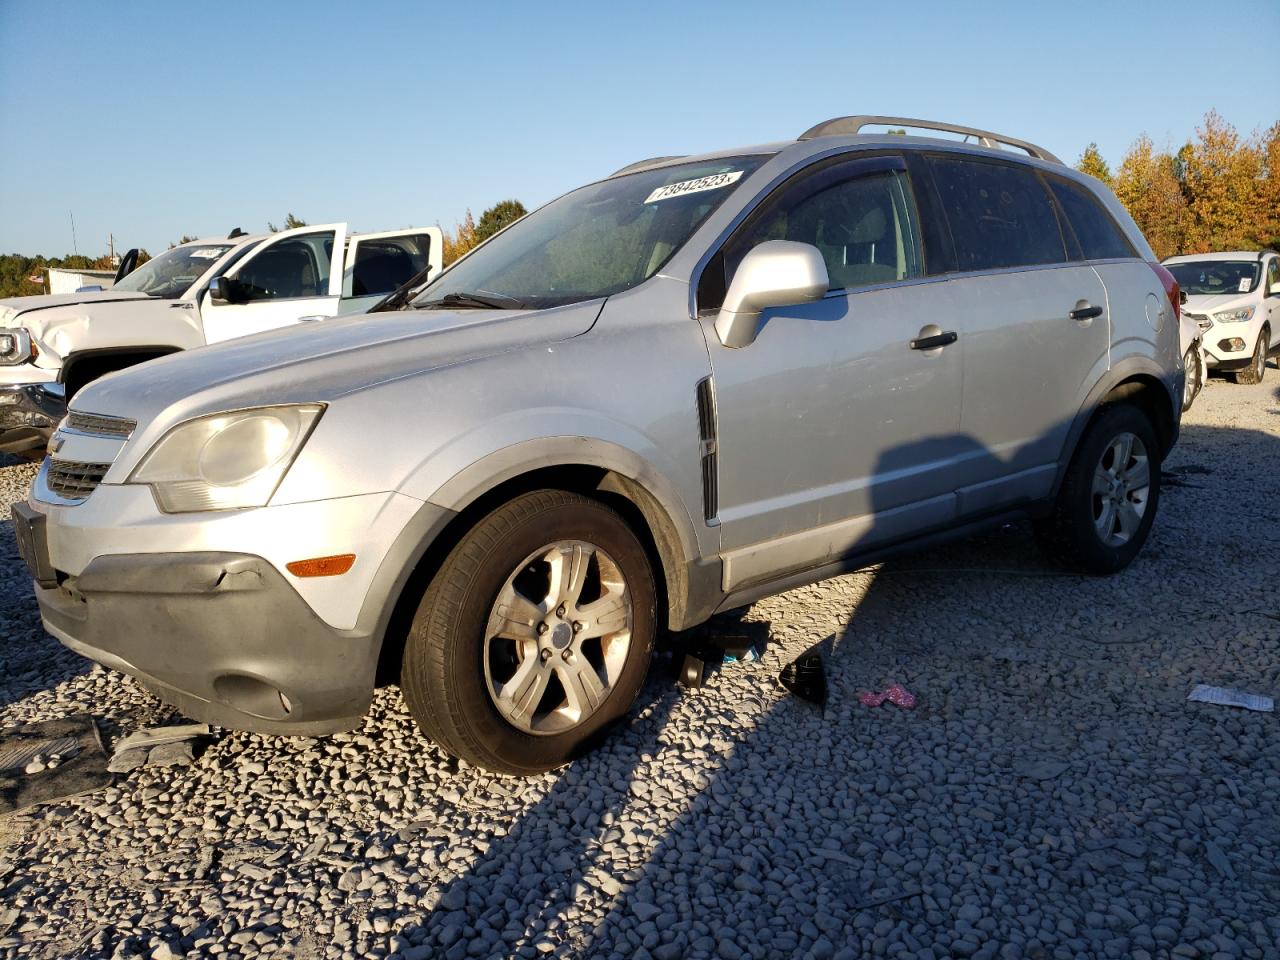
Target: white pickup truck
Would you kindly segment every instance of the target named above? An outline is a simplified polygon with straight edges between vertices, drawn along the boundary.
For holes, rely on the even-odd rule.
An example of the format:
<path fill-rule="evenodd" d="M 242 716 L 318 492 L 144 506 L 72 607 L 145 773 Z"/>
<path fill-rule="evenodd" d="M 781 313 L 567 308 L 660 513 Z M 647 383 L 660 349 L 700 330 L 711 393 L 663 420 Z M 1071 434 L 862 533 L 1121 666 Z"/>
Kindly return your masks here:
<path fill-rule="evenodd" d="M 21 297 L 0 301 L 0 452 L 21 454 L 41 449 L 66 411 L 66 401 L 87 383 L 103 375 L 162 355 L 292 324 L 364 311 L 417 274 L 421 283 L 443 268 L 442 234 L 437 226 L 355 235 L 343 223 L 304 227 L 255 237 L 235 231 L 227 238 L 195 241 L 176 246 L 116 280 L 109 289 L 88 288 L 73 294 Z"/>

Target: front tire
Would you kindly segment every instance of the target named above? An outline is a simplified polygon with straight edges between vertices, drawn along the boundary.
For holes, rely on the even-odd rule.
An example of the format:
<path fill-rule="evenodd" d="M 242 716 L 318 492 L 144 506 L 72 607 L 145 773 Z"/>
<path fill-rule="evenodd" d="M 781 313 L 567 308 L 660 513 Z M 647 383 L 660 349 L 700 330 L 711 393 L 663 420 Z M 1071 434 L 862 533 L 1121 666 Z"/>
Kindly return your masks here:
<path fill-rule="evenodd" d="M 1113 574 L 1127 567 L 1144 544 L 1154 520 L 1159 501 L 1161 458 L 1152 422 L 1140 408 L 1126 403 L 1104 408 L 1085 433 L 1072 458 L 1050 517 L 1037 525 L 1037 534 L 1050 553 L 1074 569 L 1093 575 Z"/>
<path fill-rule="evenodd" d="M 627 713 L 643 685 L 654 643 L 657 593 L 645 548 L 620 515 L 604 504 L 566 491 L 542 490 L 517 497 L 480 520 L 447 556 L 425 593 L 406 640 L 401 676 L 402 693 L 422 732 L 450 754 L 495 772 L 527 776 L 559 767 L 587 749 L 605 729 Z"/>
<path fill-rule="evenodd" d="M 1264 327 L 1260 332 L 1250 364 L 1246 367 L 1234 373 L 1234 380 L 1237 384 L 1252 385 L 1261 383 L 1265 376 L 1270 335 L 1269 330 Z"/>
<path fill-rule="evenodd" d="M 1184 357 L 1185 376 L 1182 409 L 1184 413 L 1190 409 L 1203 386 L 1203 374 L 1199 352 L 1193 344 L 1187 351 Z"/>

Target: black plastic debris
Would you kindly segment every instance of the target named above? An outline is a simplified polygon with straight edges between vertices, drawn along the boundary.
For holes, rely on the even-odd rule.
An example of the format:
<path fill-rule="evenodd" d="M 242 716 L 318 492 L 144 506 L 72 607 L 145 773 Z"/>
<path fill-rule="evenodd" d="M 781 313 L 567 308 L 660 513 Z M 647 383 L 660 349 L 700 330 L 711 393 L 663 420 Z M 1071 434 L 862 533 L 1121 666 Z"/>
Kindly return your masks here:
<path fill-rule="evenodd" d="M 825 708 L 827 700 L 827 680 L 825 670 L 825 661 L 819 648 L 815 647 L 808 650 L 795 660 L 787 664 L 780 673 L 778 679 L 782 687 L 796 696 L 821 708 Z"/>
<path fill-rule="evenodd" d="M 57 720 L 20 725 L 0 731 L 0 814 L 18 811 L 33 805 L 83 793 L 108 785 L 114 777 L 107 771 L 107 759 L 96 723 L 89 714 L 77 714 Z"/>
<path fill-rule="evenodd" d="M 686 653 L 681 663 L 678 677 L 680 684 L 688 688 L 697 688 L 702 686 L 705 674 L 705 661 L 699 656 L 692 653 Z"/>

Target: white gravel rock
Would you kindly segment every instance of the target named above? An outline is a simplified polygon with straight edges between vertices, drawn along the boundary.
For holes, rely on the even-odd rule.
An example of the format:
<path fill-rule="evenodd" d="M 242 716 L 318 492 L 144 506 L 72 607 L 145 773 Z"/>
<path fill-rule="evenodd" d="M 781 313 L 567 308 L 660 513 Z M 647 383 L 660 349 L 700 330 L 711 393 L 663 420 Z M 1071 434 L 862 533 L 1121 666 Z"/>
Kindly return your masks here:
<path fill-rule="evenodd" d="M 1196 682 L 1280 694 L 1280 415 L 1275 369 L 1260 388 L 1211 381 L 1185 422 L 1150 543 L 1129 571 L 1107 580 L 1066 576 L 1042 559 L 1022 526 L 762 601 L 720 628 L 769 638 L 760 660 L 715 668 L 701 690 L 679 690 L 658 666 L 630 722 L 598 751 L 557 773 L 518 782 L 452 763 L 419 737 L 396 689 L 381 690 L 360 730 L 315 741 L 220 732 L 189 766 L 136 768 L 110 788 L 0 819 L 0 957 L 464 957 L 475 956 L 690 957 L 1271 957 L 1280 955 L 1280 739 L 1276 716 L 1184 702 Z M 8 600 L 0 617 L 0 726 L 91 711 L 110 740 L 175 718 L 130 679 L 79 658 L 44 635 L 7 523 L 0 526 L 0 580 Z M 828 637 L 830 701 L 825 715 L 781 693 L 774 679 L 784 663 Z M 856 694 L 901 681 L 920 701 L 914 710 L 861 707 Z M 0 465 L 2 505 L 24 495 L 34 466 Z"/>

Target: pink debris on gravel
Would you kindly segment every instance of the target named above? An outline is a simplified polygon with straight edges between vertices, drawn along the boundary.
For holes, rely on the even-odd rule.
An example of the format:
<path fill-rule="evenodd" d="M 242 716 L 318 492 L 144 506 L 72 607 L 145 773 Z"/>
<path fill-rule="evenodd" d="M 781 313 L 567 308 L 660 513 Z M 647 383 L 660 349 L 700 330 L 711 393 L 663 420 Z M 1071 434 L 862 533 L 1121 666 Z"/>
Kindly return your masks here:
<path fill-rule="evenodd" d="M 858 694 L 858 699 L 866 707 L 877 707 L 883 704 L 886 700 L 904 709 L 910 709 L 914 707 L 916 702 L 916 697 L 899 684 L 894 684 L 879 693 L 863 691 Z"/>

